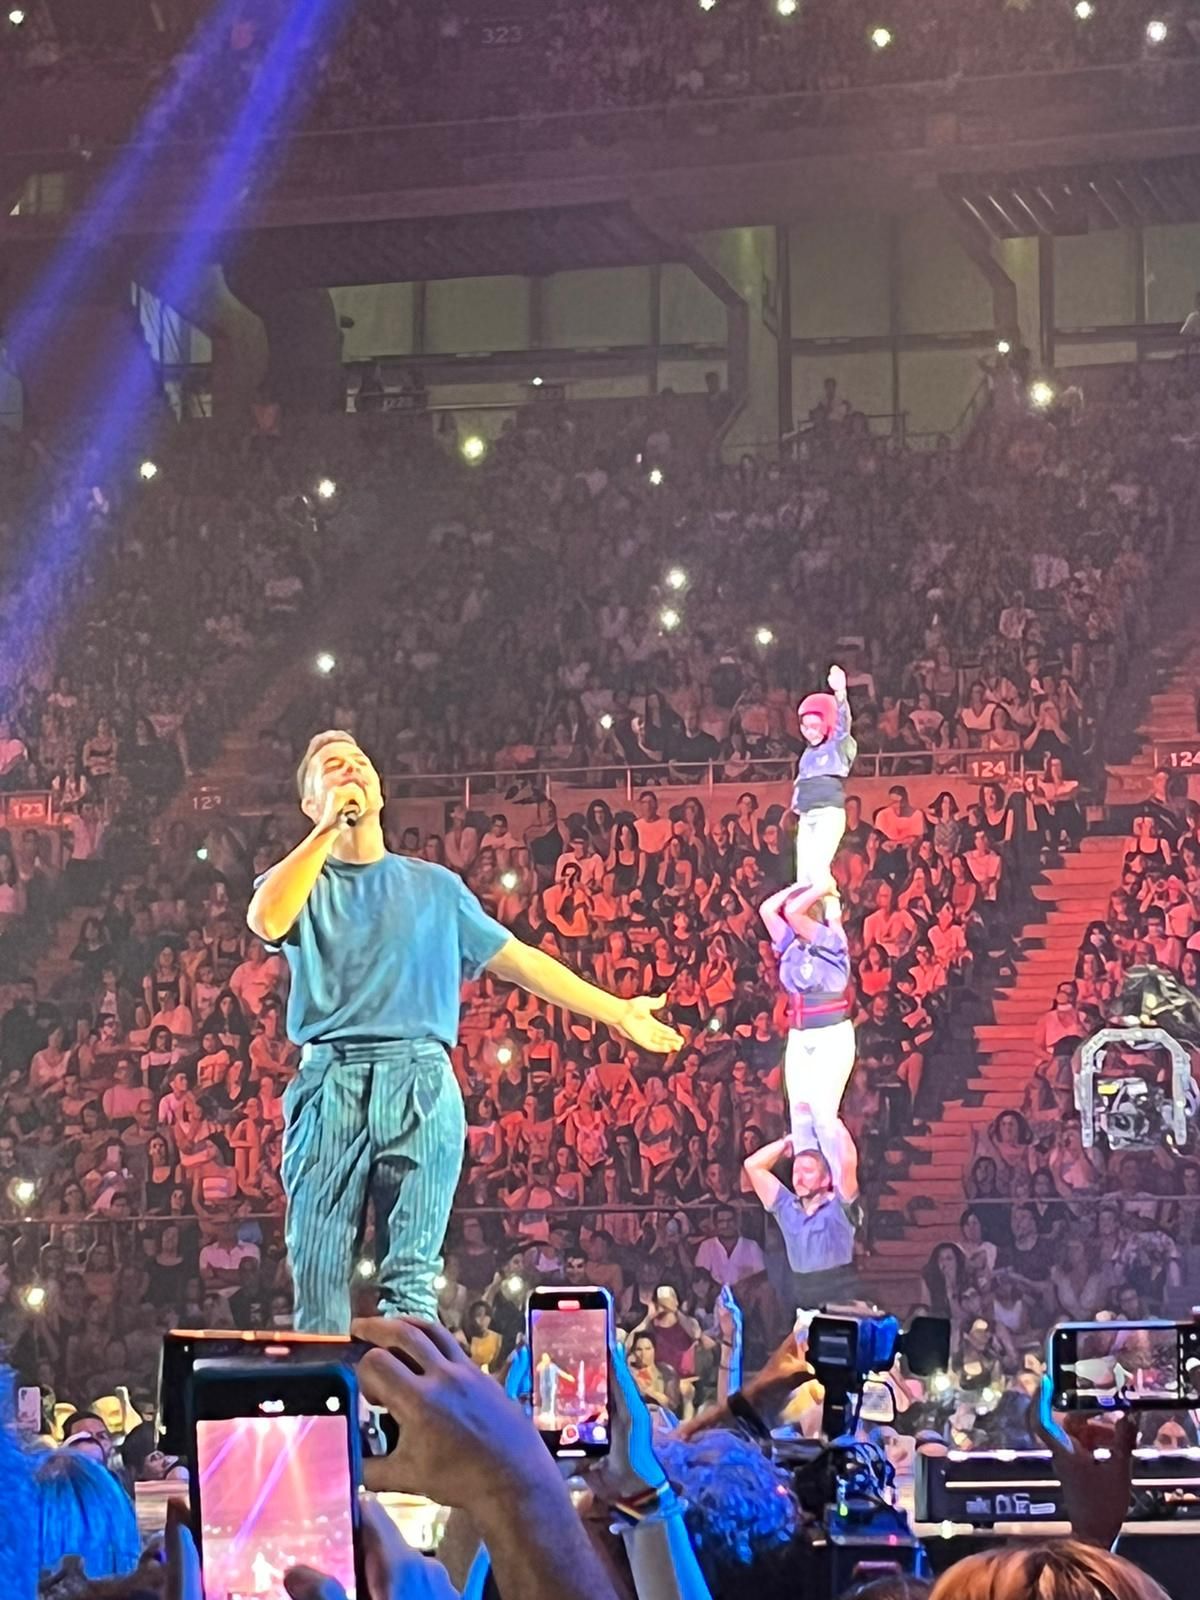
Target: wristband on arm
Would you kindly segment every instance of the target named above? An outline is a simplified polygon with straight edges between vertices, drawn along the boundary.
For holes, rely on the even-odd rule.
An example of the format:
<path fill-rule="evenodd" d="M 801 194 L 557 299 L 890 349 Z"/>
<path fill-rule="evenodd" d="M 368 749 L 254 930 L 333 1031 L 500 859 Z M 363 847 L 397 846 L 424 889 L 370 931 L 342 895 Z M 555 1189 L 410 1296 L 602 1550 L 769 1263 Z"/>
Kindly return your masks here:
<path fill-rule="evenodd" d="M 669 1516 L 682 1511 L 686 1502 L 679 1497 L 668 1481 L 660 1485 L 651 1487 L 615 1504 L 614 1511 L 622 1519 L 616 1530 L 624 1533 L 634 1526 L 665 1520 Z"/>

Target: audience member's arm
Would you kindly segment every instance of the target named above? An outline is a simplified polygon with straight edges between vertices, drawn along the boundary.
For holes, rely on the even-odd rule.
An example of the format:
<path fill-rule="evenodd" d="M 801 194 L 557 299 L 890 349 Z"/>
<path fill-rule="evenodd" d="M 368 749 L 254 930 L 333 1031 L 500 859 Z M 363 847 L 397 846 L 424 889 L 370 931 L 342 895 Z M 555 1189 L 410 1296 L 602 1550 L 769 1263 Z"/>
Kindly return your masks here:
<path fill-rule="evenodd" d="M 377 1345 L 358 1365 L 363 1394 L 373 1403 L 384 1405 L 401 1425 L 400 1443 L 390 1455 L 363 1462 L 368 1487 L 422 1495 L 469 1512 L 487 1548 L 500 1593 L 523 1600 L 615 1600 L 614 1592 L 593 1552 L 554 1461 L 520 1409 L 490 1377 L 474 1366 L 444 1327 L 416 1320 L 371 1318 L 354 1323 L 354 1335 Z"/>
<path fill-rule="evenodd" d="M 1048 1376 L 1043 1378 L 1039 1408 L 1031 1413 L 1034 1430 L 1050 1451 L 1054 1468 L 1061 1484 L 1073 1534 L 1082 1541 L 1112 1550 L 1128 1514 L 1132 1493 L 1132 1455 L 1138 1432 L 1136 1413 L 1124 1413 L 1113 1427 L 1093 1417 L 1069 1413 L 1061 1426 L 1051 1412 L 1052 1385 Z"/>
<path fill-rule="evenodd" d="M 742 1385 L 739 1391 L 768 1428 L 776 1426 L 792 1394 L 803 1385 L 815 1381 L 793 1333 L 789 1333 L 759 1373 Z M 682 1424 L 676 1432 L 676 1437 L 686 1439 L 711 1428 L 737 1428 L 742 1425 L 724 1401 L 707 1408 Z"/>
<path fill-rule="evenodd" d="M 785 1191 L 784 1186 L 774 1175 L 772 1169 L 778 1160 L 793 1153 L 791 1137 L 786 1136 L 763 1147 L 749 1156 L 743 1163 L 743 1169 L 757 1197 L 765 1208 L 771 1209 Z"/>
<path fill-rule="evenodd" d="M 610 1368 L 612 1375 L 612 1435 L 610 1455 L 593 1481 L 601 1497 L 616 1507 L 638 1600 L 710 1600 L 710 1592 L 698 1564 L 684 1520 L 684 1504 L 676 1495 L 654 1453 L 651 1420 L 638 1386 L 629 1370 L 623 1350 L 610 1339 Z"/>

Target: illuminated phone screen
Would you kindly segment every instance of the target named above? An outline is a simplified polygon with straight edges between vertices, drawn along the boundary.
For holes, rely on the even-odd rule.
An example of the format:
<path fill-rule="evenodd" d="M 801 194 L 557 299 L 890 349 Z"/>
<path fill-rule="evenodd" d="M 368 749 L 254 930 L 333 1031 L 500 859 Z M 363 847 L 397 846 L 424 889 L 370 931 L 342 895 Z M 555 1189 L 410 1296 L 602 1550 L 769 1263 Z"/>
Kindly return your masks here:
<path fill-rule="evenodd" d="M 565 1448 L 577 1446 L 583 1451 L 605 1453 L 609 1446 L 608 1339 L 608 1311 L 582 1307 L 571 1309 L 531 1309 L 530 1328 L 534 1422 L 539 1431 Z"/>
<path fill-rule="evenodd" d="M 304 1564 L 335 1578 L 351 1600 L 357 1600 L 348 1421 L 345 1415 L 274 1415 L 197 1420 L 195 1427 L 202 1527 L 202 1557 L 206 1600 L 273 1600 L 284 1594 L 283 1576 L 290 1567 Z"/>

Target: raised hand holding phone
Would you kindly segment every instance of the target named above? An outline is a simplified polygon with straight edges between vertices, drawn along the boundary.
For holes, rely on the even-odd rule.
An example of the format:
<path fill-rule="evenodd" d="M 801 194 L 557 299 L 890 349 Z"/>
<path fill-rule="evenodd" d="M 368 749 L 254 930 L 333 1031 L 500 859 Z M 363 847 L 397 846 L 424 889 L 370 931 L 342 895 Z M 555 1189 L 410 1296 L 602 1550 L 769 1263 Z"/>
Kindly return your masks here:
<path fill-rule="evenodd" d="M 669 1488 L 668 1478 L 654 1451 L 652 1418 L 630 1368 L 624 1351 L 611 1336 L 609 1341 L 611 1448 L 608 1459 L 591 1473 L 590 1482 L 603 1499 L 611 1503 L 638 1503 Z"/>
<path fill-rule="evenodd" d="M 497 1381 L 477 1368 L 444 1327 L 414 1318 L 368 1318 L 355 1321 L 351 1333 L 377 1347 L 364 1356 L 358 1370 L 363 1394 L 375 1404 L 385 1405 L 400 1426 L 400 1441 L 390 1455 L 371 1459 L 364 1466 L 367 1486 L 418 1494 L 470 1511 L 489 1554 L 499 1591 L 529 1600 L 616 1600 L 612 1586 L 592 1551 L 556 1465 L 520 1407 L 506 1395 Z"/>
<path fill-rule="evenodd" d="M 440 1504 L 469 1509 L 490 1494 L 559 1479 L 526 1418 L 497 1382 L 479 1370 L 444 1327 L 413 1318 L 365 1318 L 352 1323 L 352 1334 L 377 1346 L 360 1360 L 359 1378 L 363 1393 L 371 1403 L 385 1407 L 400 1424 L 400 1442 L 390 1454 L 363 1462 L 366 1487 L 427 1496 Z"/>
<path fill-rule="evenodd" d="M 1128 1514 L 1132 1490 L 1132 1454 L 1137 1438 L 1138 1426 L 1135 1413 L 1123 1412 L 1112 1426 L 1094 1416 L 1068 1413 L 1060 1425 L 1051 1409 L 1053 1386 L 1050 1376 L 1042 1378 L 1038 1410 L 1031 1414 L 1034 1432 L 1051 1452 L 1053 1465 L 1061 1483 L 1072 1531 L 1078 1539 L 1110 1550 Z"/>

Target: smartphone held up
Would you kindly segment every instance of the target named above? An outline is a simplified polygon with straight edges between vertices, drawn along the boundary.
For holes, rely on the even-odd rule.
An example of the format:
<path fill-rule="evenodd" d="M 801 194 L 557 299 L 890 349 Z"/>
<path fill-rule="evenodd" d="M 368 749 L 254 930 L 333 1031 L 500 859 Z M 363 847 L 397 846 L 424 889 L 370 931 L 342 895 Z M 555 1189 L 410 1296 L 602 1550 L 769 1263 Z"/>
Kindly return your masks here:
<path fill-rule="evenodd" d="M 1126 1410 L 1189 1410 L 1200 1406 L 1200 1322 L 1178 1323 L 1154 1320 L 1108 1321 L 1060 1324 L 1050 1334 L 1048 1358 L 1054 1409 L 1071 1412 L 1094 1412 Z"/>
<path fill-rule="evenodd" d="M 362 1580 L 358 1488 L 361 1475 L 358 1389 L 350 1367 L 330 1363 L 279 1367 L 221 1365 L 196 1368 L 190 1403 L 192 1519 L 203 1571 L 206 1600 L 228 1600 L 282 1593 L 284 1573 L 297 1564 L 315 1568 L 340 1582 L 350 1600 L 367 1593 Z"/>
<path fill-rule="evenodd" d="M 611 1440 L 609 1347 L 613 1323 L 613 1307 L 610 1294 L 601 1287 L 542 1288 L 531 1291 L 527 1312 L 534 1423 L 547 1446 L 558 1459 L 595 1459 L 609 1454 Z"/>

